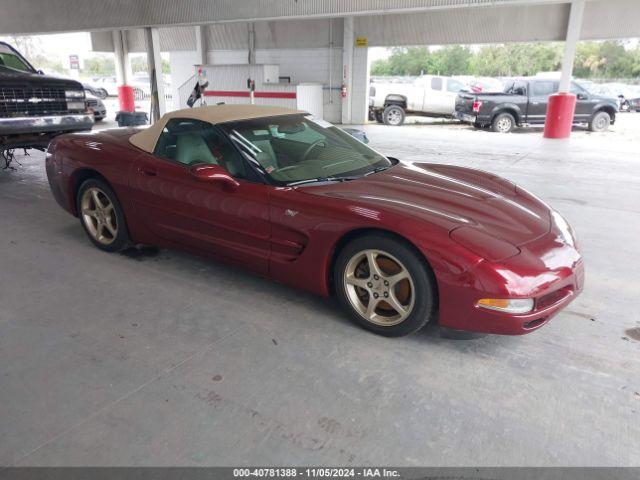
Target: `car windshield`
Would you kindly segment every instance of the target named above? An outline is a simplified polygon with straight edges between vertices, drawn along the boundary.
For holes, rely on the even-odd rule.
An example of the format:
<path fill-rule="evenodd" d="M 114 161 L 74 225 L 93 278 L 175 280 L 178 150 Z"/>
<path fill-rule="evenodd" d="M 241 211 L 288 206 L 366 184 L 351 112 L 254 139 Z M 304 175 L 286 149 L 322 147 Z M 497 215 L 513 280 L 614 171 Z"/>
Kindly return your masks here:
<path fill-rule="evenodd" d="M 290 185 L 307 183 L 351 180 L 392 166 L 393 162 L 376 152 L 359 141 L 326 121 L 303 115 L 289 115 L 285 116 L 247 120 L 222 125 L 230 137 L 248 160 L 252 163 L 276 185 Z"/>

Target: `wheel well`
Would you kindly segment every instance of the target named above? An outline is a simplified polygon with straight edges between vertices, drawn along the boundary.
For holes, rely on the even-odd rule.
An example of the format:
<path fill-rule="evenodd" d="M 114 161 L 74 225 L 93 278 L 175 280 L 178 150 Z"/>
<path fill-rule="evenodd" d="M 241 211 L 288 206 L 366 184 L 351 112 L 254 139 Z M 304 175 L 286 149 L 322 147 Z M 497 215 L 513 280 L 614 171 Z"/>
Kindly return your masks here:
<path fill-rule="evenodd" d="M 520 123 L 518 114 L 517 113 L 514 109 L 510 108 L 505 108 L 507 109 L 502 109 L 494 113 L 494 114 L 491 119 L 492 124 L 493 122 L 497 116 L 504 113 L 508 113 L 512 115 L 514 117 L 516 124 Z"/>
<path fill-rule="evenodd" d="M 385 109 L 388 106 L 392 105 L 396 105 L 401 107 L 406 110 L 407 100 L 405 97 L 398 95 L 390 95 L 386 97 L 384 105 Z"/>
<path fill-rule="evenodd" d="M 363 228 L 346 232 L 338 241 L 334 247 L 328 271 L 328 290 L 333 296 L 334 292 L 334 284 L 333 280 L 334 272 L 334 267 L 338 257 L 343 248 L 349 243 L 357 238 L 371 234 L 380 234 L 394 239 L 403 243 L 415 252 L 419 257 L 423 259 L 427 267 L 428 274 L 430 275 L 435 292 L 435 304 L 436 312 L 438 309 L 438 299 L 439 295 L 437 282 L 432 268 L 427 258 L 420 250 L 417 246 L 405 237 L 394 232 L 388 230 L 376 228 Z"/>
<path fill-rule="evenodd" d="M 70 180 L 69 187 L 70 191 L 69 192 L 72 203 L 73 213 L 76 216 L 78 216 L 77 205 L 77 197 L 78 191 L 83 182 L 89 179 L 94 178 L 100 179 L 109 185 L 109 183 L 100 173 L 96 171 L 91 169 L 85 168 L 86 169 L 81 169 L 73 173 Z"/>
<path fill-rule="evenodd" d="M 615 109 L 611 106 L 606 105 L 599 108 L 593 113 L 592 118 L 595 117 L 596 114 L 600 112 L 606 112 L 610 117 L 613 123 L 614 120 L 615 122 L 616 113 Z"/>

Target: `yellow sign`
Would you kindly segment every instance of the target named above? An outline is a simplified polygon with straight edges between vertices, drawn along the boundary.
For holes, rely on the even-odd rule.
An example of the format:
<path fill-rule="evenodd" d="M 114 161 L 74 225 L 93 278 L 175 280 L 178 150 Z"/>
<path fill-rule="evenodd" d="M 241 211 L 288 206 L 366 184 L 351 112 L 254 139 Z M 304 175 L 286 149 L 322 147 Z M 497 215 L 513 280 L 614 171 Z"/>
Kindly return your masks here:
<path fill-rule="evenodd" d="M 367 37 L 357 37 L 355 43 L 357 47 L 367 47 L 368 45 L 368 41 Z"/>

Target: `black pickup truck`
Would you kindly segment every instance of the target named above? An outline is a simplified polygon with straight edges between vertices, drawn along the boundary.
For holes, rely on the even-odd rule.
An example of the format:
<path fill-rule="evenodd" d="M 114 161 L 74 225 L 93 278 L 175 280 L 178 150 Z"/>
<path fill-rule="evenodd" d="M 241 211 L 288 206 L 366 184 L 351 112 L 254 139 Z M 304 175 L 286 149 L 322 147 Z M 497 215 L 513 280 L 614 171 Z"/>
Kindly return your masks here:
<path fill-rule="evenodd" d="M 90 130 L 94 124 L 93 115 L 87 112 L 84 89 L 80 83 L 72 80 L 48 76 L 37 70 L 16 50 L 4 42 L 0 42 L 0 153 L 15 148 L 46 148 L 51 138 L 59 134 L 76 131 Z"/>
<path fill-rule="evenodd" d="M 490 127 L 495 132 L 508 133 L 517 126 L 544 125 L 549 96 L 558 91 L 559 81 L 551 79 L 520 78 L 507 81 L 503 93 L 475 93 L 461 92 L 456 99 L 454 117 L 464 122 L 472 124 L 478 128 Z M 615 123 L 617 108 L 616 100 L 594 95 L 572 81 L 571 90 L 577 97 L 574 124 L 586 124 L 591 131 L 606 131 L 610 125 Z"/>

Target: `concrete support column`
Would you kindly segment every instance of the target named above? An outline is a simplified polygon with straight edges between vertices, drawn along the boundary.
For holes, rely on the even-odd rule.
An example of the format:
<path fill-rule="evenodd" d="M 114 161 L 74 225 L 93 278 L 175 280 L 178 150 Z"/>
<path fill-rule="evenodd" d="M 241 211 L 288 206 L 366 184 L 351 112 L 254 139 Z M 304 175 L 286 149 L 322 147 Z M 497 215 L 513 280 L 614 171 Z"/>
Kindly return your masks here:
<path fill-rule="evenodd" d="M 368 118 L 368 95 L 370 84 L 368 47 L 364 46 L 360 47 L 357 46 L 354 48 L 352 74 L 351 119 L 351 124 L 365 124 Z"/>
<path fill-rule="evenodd" d="M 196 51 L 198 58 L 198 63 L 201 65 L 206 65 L 208 62 L 207 56 L 208 48 L 207 27 L 203 25 L 195 26 L 196 40 Z"/>
<path fill-rule="evenodd" d="M 579 40 L 582 27 L 585 4 L 585 0 L 573 0 L 570 9 L 570 14 L 568 23 L 562 63 L 562 70 L 559 88 L 559 92 L 569 92 L 575 57 L 577 43 Z"/>
<path fill-rule="evenodd" d="M 248 64 L 253 65 L 255 64 L 255 27 L 253 22 L 249 22 L 248 25 Z"/>
<path fill-rule="evenodd" d="M 151 121 L 155 122 L 166 112 L 166 108 L 164 90 L 164 84 L 162 76 L 162 70 L 160 48 L 159 32 L 157 28 L 146 27 L 144 30 L 146 43 L 148 68 L 150 77 L 152 116 Z"/>
<path fill-rule="evenodd" d="M 131 65 L 129 58 L 128 50 L 125 36 L 123 31 L 119 30 L 113 30 L 112 35 L 114 48 L 116 77 L 118 85 L 126 85 L 132 76 Z"/>
<path fill-rule="evenodd" d="M 343 52 L 342 85 L 346 90 L 346 97 L 342 97 L 342 124 L 351 124 L 351 101 L 353 94 L 352 88 L 353 60 L 355 39 L 354 28 L 354 17 L 344 17 L 343 40 Z"/>

